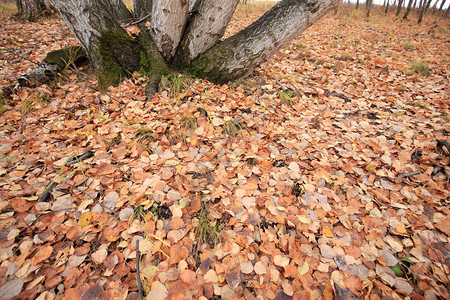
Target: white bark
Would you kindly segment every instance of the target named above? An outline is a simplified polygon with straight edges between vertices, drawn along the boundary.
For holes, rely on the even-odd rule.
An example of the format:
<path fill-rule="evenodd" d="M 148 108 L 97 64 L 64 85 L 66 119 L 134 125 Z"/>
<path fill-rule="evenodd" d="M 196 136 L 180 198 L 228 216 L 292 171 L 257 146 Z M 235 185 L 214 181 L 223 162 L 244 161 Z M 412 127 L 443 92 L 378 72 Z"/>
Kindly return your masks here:
<path fill-rule="evenodd" d="M 108 7 L 105 6 L 103 1 L 95 0 L 50 0 L 51 4 L 59 14 L 71 31 L 76 37 L 85 51 L 89 54 L 91 53 L 92 47 L 98 47 L 100 37 L 102 32 L 106 32 L 113 29 L 119 29 L 121 28 L 115 19 L 115 16 L 109 12 Z"/>
<path fill-rule="evenodd" d="M 239 1 L 240 0 L 199 0 L 194 10 L 188 26 L 179 47 L 177 58 L 181 58 L 184 60 L 182 64 L 187 65 L 199 55 L 209 49 L 217 43 L 223 35 Z"/>
<path fill-rule="evenodd" d="M 197 76 L 206 77 L 213 81 L 220 83 L 250 74 L 257 66 L 264 62 L 293 39 L 315 22 L 338 3 L 338 0 L 282 0 L 259 19 L 249 26 L 233 36 L 221 42 L 194 60 L 191 65 L 191 69 Z"/>
<path fill-rule="evenodd" d="M 175 53 L 184 31 L 188 15 L 189 4 L 187 0 L 153 0 L 152 6 L 151 27 L 150 33 L 158 49 L 167 61 L 171 61 Z"/>
<path fill-rule="evenodd" d="M 100 85 L 105 86 L 118 84 L 122 78 L 124 70 L 133 72 L 138 67 L 139 59 L 131 55 L 135 48 L 138 44 L 131 39 L 123 28 L 119 24 L 115 14 L 111 9 L 111 4 L 104 0 L 51 0 L 51 4 L 65 22 L 73 34 L 74 34 L 91 61 L 96 72 Z"/>

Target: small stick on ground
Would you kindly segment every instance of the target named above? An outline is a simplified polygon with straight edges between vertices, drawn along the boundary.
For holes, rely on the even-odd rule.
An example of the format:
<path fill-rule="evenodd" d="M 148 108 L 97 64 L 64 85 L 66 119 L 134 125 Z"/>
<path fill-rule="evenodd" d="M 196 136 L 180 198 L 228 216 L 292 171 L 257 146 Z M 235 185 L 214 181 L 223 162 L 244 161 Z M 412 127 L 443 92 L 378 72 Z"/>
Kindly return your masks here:
<path fill-rule="evenodd" d="M 139 239 L 137 239 L 136 242 L 136 268 L 137 278 L 138 288 L 139 300 L 143 300 L 142 286 L 140 278 L 139 260 L 140 255 L 139 250 Z"/>
<path fill-rule="evenodd" d="M 56 186 L 56 182 L 54 181 L 52 181 L 49 186 L 45 189 L 43 193 L 39 198 L 37 201 L 38 202 L 47 202 L 50 195 L 50 193 L 55 186 Z"/>
<path fill-rule="evenodd" d="M 402 173 L 398 174 L 398 176 L 404 178 L 408 178 L 425 172 L 427 170 L 422 169 L 421 170 L 409 172 L 410 173 Z"/>

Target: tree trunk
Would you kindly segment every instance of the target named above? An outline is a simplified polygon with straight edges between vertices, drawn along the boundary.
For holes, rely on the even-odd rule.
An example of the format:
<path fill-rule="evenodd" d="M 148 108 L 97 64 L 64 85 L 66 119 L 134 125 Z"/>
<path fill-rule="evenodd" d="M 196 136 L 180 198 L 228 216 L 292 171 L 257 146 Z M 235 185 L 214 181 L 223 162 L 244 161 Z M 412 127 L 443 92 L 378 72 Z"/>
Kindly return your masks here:
<path fill-rule="evenodd" d="M 112 13 L 116 16 L 119 21 L 127 20 L 128 19 L 132 18 L 132 14 L 131 13 L 125 5 L 122 0 L 110 0 L 111 8 Z"/>
<path fill-rule="evenodd" d="M 385 7 L 385 11 L 384 11 L 386 15 L 388 12 L 389 6 L 389 2 L 391 1 L 388 0 Z"/>
<path fill-rule="evenodd" d="M 432 0 L 426 1 L 428 0 L 423 0 L 422 3 L 421 8 L 420 6 L 419 14 L 418 23 L 421 23 L 423 19 L 423 16 L 426 10 L 428 5 L 430 5 L 431 1 Z"/>
<path fill-rule="evenodd" d="M 152 38 L 155 42 L 159 50 L 165 59 L 169 62 L 172 60 L 182 36 L 187 22 L 189 6 L 187 0 L 153 0 L 152 3 L 151 29 L 150 33 Z"/>
<path fill-rule="evenodd" d="M 403 3 L 403 0 L 399 0 L 399 1 L 396 12 L 396 16 L 399 16 Z"/>
<path fill-rule="evenodd" d="M 194 60 L 189 68 L 194 75 L 207 78 L 218 83 L 224 83 L 230 80 L 250 74 L 257 66 L 266 61 L 274 54 L 311 25 L 336 5 L 339 1 L 315 0 L 285 0 L 278 3 L 255 22 L 235 35 L 221 42 Z"/>
<path fill-rule="evenodd" d="M 428 0 L 426 3 L 425 9 L 424 13 L 426 13 L 431 4 L 431 1 L 433 0 Z"/>
<path fill-rule="evenodd" d="M 359 8 L 359 0 L 357 0 L 356 3 L 356 10 L 360 9 Z"/>
<path fill-rule="evenodd" d="M 153 0 L 133 0 L 133 17 L 138 19 L 151 15 L 152 1 Z"/>
<path fill-rule="evenodd" d="M 446 0 L 442 0 L 440 7 L 440 11 L 443 11 L 444 6 L 446 2 Z"/>
<path fill-rule="evenodd" d="M 409 0 L 408 4 L 407 9 L 402 19 L 405 20 L 407 19 L 410 12 L 412 6 L 413 0 Z"/>
<path fill-rule="evenodd" d="M 370 17 L 370 13 L 372 5 L 372 0 L 366 0 L 366 17 L 368 18 Z"/>
<path fill-rule="evenodd" d="M 126 33 L 126 31 L 118 24 L 116 14 L 111 10 L 111 6 L 101 0 L 51 0 L 51 4 L 74 34 L 87 54 L 92 63 L 98 79 L 99 85 L 105 87 L 118 84 L 127 76 L 140 68 L 140 48 L 138 43 Z"/>
<path fill-rule="evenodd" d="M 193 13 L 178 49 L 174 64 L 183 67 L 187 66 L 200 54 L 208 50 L 218 42 L 225 32 L 227 26 L 234 12 L 239 0 L 198 0 L 195 7 L 193 9 Z"/>
<path fill-rule="evenodd" d="M 18 10 L 18 14 L 20 17 L 25 19 L 29 21 L 34 21 L 38 19 L 44 11 L 48 8 L 44 1 L 42 0 L 16 0 L 15 2 Z"/>
<path fill-rule="evenodd" d="M 255 22 L 235 35 L 221 42 L 219 40 L 237 4 L 237 0 L 222 0 L 220 8 L 218 0 L 198 0 L 190 14 L 187 0 L 137 0 L 133 4 L 152 5 L 150 31 L 141 23 L 139 39 L 129 36 L 117 21 L 119 12 L 111 7 L 111 0 L 50 0 L 53 6 L 74 34 L 91 61 L 98 78 L 99 85 L 103 87 L 120 83 L 122 79 L 136 71 L 149 76 L 150 80 L 148 88 L 150 94 L 156 89 L 158 81 L 162 74 L 170 74 L 173 67 L 199 77 L 207 78 L 217 83 L 223 83 L 249 74 L 259 65 L 267 60 L 275 53 L 336 5 L 338 0 L 282 0 Z M 173 61 L 180 63 L 175 65 L 171 61 L 175 53 L 181 57 Z M 179 46 L 180 40 L 183 46 Z"/>

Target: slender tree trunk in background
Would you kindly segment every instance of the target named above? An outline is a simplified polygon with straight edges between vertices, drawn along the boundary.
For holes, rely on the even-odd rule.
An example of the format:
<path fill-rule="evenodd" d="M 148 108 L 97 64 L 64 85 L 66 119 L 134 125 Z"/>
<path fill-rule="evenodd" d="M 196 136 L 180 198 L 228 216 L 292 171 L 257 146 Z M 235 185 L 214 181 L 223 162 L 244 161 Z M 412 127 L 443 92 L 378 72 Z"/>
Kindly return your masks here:
<path fill-rule="evenodd" d="M 396 16 L 399 16 L 403 3 L 403 0 L 399 0 L 396 12 Z"/>
<path fill-rule="evenodd" d="M 402 19 L 405 20 L 407 19 L 410 12 L 412 6 L 413 0 L 409 0 L 406 11 Z"/>
<path fill-rule="evenodd" d="M 386 15 L 388 12 L 389 6 L 390 2 L 389 4 L 390 1 L 388 0 L 385 7 L 385 11 L 384 11 Z"/>
<path fill-rule="evenodd" d="M 426 4 L 424 14 L 426 13 L 431 4 L 431 1 L 433 0 L 430 0 L 426 1 Z"/>
<path fill-rule="evenodd" d="M 357 0 L 356 5 L 356 10 L 360 9 L 359 8 L 359 0 Z"/>
<path fill-rule="evenodd" d="M 442 0 L 440 7 L 440 11 L 443 11 L 444 6 L 446 2 L 446 0 Z"/>
<path fill-rule="evenodd" d="M 426 0 L 422 0 L 421 3 L 420 7 L 419 8 L 419 12 L 418 23 L 421 23 L 423 19 L 423 14 L 424 14 L 427 2 Z"/>
<path fill-rule="evenodd" d="M 175 58 L 174 64 L 180 66 L 187 66 L 200 54 L 208 50 L 218 42 L 225 32 L 227 26 L 234 12 L 239 0 L 198 0 L 193 14 L 185 31 L 177 51 Z"/>
<path fill-rule="evenodd" d="M 419 14 L 418 23 L 421 23 L 423 19 L 423 17 L 431 3 L 431 0 L 424 0 L 421 8 Z"/>
<path fill-rule="evenodd" d="M 366 0 L 366 17 L 368 18 L 370 17 L 370 13 L 372 6 L 372 0 Z"/>
<path fill-rule="evenodd" d="M 20 17 L 25 19 L 29 21 L 33 21 L 37 20 L 46 9 L 49 9 L 46 4 L 43 0 L 16 0 L 15 2 L 18 10 L 18 14 Z"/>

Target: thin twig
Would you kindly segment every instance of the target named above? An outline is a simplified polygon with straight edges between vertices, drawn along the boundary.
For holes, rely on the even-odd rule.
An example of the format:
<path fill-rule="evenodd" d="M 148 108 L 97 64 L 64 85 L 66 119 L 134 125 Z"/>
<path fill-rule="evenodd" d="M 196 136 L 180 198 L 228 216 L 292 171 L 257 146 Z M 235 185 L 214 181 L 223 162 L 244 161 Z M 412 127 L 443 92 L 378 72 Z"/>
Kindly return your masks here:
<path fill-rule="evenodd" d="M 425 172 L 427 170 L 422 169 L 421 170 L 409 172 L 410 173 L 402 173 L 398 174 L 399 177 L 406 178 L 414 176 Z"/>
<path fill-rule="evenodd" d="M 136 268 L 137 278 L 138 288 L 139 300 L 143 300 L 142 286 L 140 278 L 139 258 L 140 257 L 139 248 L 139 239 L 137 239 L 136 242 Z"/>
<path fill-rule="evenodd" d="M 21 59 L 26 56 L 32 52 L 33 51 L 29 50 L 25 52 L 21 55 L 12 61 L 11 60 L 11 64 L 14 64 L 20 62 Z"/>
<path fill-rule="evenodd" d="M 127 27 L 138 24 L 139 23 L 140 23 L 146 19 L 151 16 L 151 13 L 143 17 L 142 18 L 130 23 L 129 23 L 125 25 L 123 26 L 126 27 Z"/>

